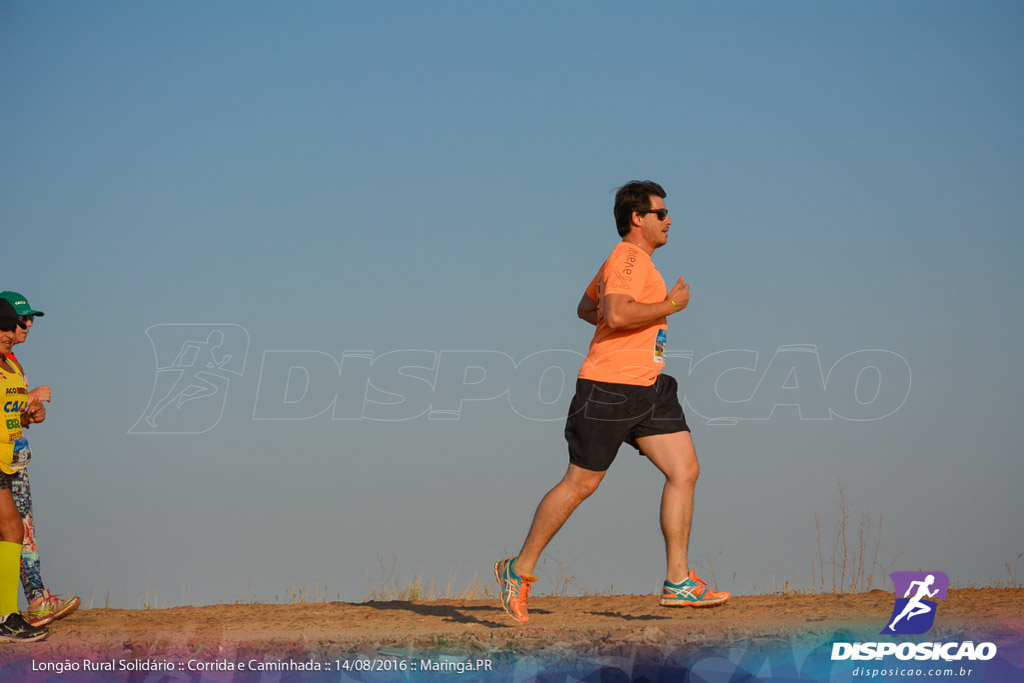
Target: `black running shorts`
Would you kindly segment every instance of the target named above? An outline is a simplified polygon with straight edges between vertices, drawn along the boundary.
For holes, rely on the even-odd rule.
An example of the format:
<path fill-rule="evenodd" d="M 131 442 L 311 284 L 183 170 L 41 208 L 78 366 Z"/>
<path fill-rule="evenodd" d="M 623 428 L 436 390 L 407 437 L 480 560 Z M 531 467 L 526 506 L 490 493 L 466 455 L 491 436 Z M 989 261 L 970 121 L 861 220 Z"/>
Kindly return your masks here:
<path fill-rule="evenodd" d="M 578 378 L 576 393 L 570 405 L 565 430 L 571 464 L 593 471 L 604 471 L 609 468 L 623 442 L 628 443 L 640 451 L 635 439 L 646 436 L 690 431 L 677 396 L 678 385 L 674 377 L 660 373 L 654 385 L 646 386 L 599 382 Z"/>
<path fill-rule="evenodd" d="M 12 489 L 13 483 L 13 475 L 9 475 L 0 470 L 0 490 L 8 489 Z"/>

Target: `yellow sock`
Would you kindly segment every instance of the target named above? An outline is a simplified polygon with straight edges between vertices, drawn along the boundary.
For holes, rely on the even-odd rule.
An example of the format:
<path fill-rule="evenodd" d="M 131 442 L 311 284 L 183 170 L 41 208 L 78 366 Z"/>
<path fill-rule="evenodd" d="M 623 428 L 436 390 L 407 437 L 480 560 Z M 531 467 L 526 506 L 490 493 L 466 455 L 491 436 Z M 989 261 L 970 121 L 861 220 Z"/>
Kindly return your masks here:
<path fill-rule="evenodd" d="M 21 544 L 10 542 L 0 541 L 0 618 L 18 611 L 18 590 L 20 579 L 20 568 Z"/>

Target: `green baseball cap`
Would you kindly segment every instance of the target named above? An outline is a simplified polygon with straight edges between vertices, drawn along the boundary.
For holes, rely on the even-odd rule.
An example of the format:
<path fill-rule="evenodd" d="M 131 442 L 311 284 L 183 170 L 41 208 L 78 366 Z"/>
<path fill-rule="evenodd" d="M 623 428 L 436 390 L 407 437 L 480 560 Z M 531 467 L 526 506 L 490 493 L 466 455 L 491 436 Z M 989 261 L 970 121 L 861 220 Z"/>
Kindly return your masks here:
<path fill-rule="evenodd" d="M 43 312 L 32 309 L 27 300 L 22 294 L 11 291 L 0 292 L 0 298 L 6 299 L 14 308 L 19 316 L 25 316 L 29 315 L 38 316 L 44 316 Z"/>

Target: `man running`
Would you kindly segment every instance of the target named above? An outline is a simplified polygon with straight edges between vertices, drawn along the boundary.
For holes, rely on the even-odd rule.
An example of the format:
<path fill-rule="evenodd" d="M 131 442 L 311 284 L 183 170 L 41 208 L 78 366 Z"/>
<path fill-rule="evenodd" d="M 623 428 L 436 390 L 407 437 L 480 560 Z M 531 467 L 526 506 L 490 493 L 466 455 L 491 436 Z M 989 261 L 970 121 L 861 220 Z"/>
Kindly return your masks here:
<path fill-rule="evenodd" d="M 24 535 L 21 556 L 21 582 L 28 605 L 23 617 L 33 627 L 45 626 L 56 620 L 69 616 L 79 607 L 81 601 L 78 596 L 62 597 L 47 590 L 41 578 L 39 557 L 34 525 L 30 482 L 27 468 L 21 468 L 11 476 L 11 491 L 24 525 Z M 18 316 L 19 325 L 15 330 L 13 345 L 24 344 L 36 318 L 44 316 L 44 312 L 33 309 L 24 296 L 17 292 L 5 291 L 0 293 L 0 297 L 11 304 Z M 34 388 L 27 393 L 28 407 L 51 401 L 51 387 L 45 385 Z M 12 350 L 6 358 L 25 376 L 24 370 Z"/>
<path fill-rule="evenodd" d="M 632 181 L 619 188 L 613 205 L 616 224 L 621 241 L 598 271 L 579 302 L 578 316 L 597 327 L 578 377 L 576 392 L 570 406 L 565 429 L 570 464 L 564 477 L 541 501 L 519 556 L 498 561 L 495 570 L 505 611 L 520 623 L 528 622 L 527 597 L 536 577 L 532 574 L 542 551 L 580 503 L 596 490 L 623 442 L 629 443 L 666 475 L 661 502 L 661 525 L 666 544 L 667 570 L 660 605 L 705 607 L 723 604 L 731 594 L 713 591 L 686 565 L 693 506 L 693 496 L 699 468 L 689 429 L 677 397 L 677 380 L 660 373 L 664 366 L 668 316 L 687 307 L 690 289 L 681 276 L 670 291 L 650 258 L 655 250 L 665 245 L 671 221 L 664 203 L 665 191 L 654 181 Z"/>

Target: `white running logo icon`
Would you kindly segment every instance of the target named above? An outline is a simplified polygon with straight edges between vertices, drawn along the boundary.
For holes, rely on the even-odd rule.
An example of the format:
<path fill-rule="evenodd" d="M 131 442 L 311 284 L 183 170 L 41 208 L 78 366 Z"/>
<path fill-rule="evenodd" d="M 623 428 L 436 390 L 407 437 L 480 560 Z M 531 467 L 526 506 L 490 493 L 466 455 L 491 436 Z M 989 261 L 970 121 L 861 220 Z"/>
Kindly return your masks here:
<path fill-rule="evenodd" d="M 933 597 L 939 592 L 937 588 L 933 591 L 929 591 L 929 589 L 935 581 L 935 575 L 929 574 L 924 581 L 915 581 L 910 583 L 903 597 L 909 597 L 915 586 L 917 586 L 917 591 L 907 604 L 904 609 L 892 622 L 888 627 L 890 631 L 895 631 L 895 624 L 905 617 L 908 621 L 915 616 L 931 612 L 934 608 L 921 601 L 925 597 Z"/>

